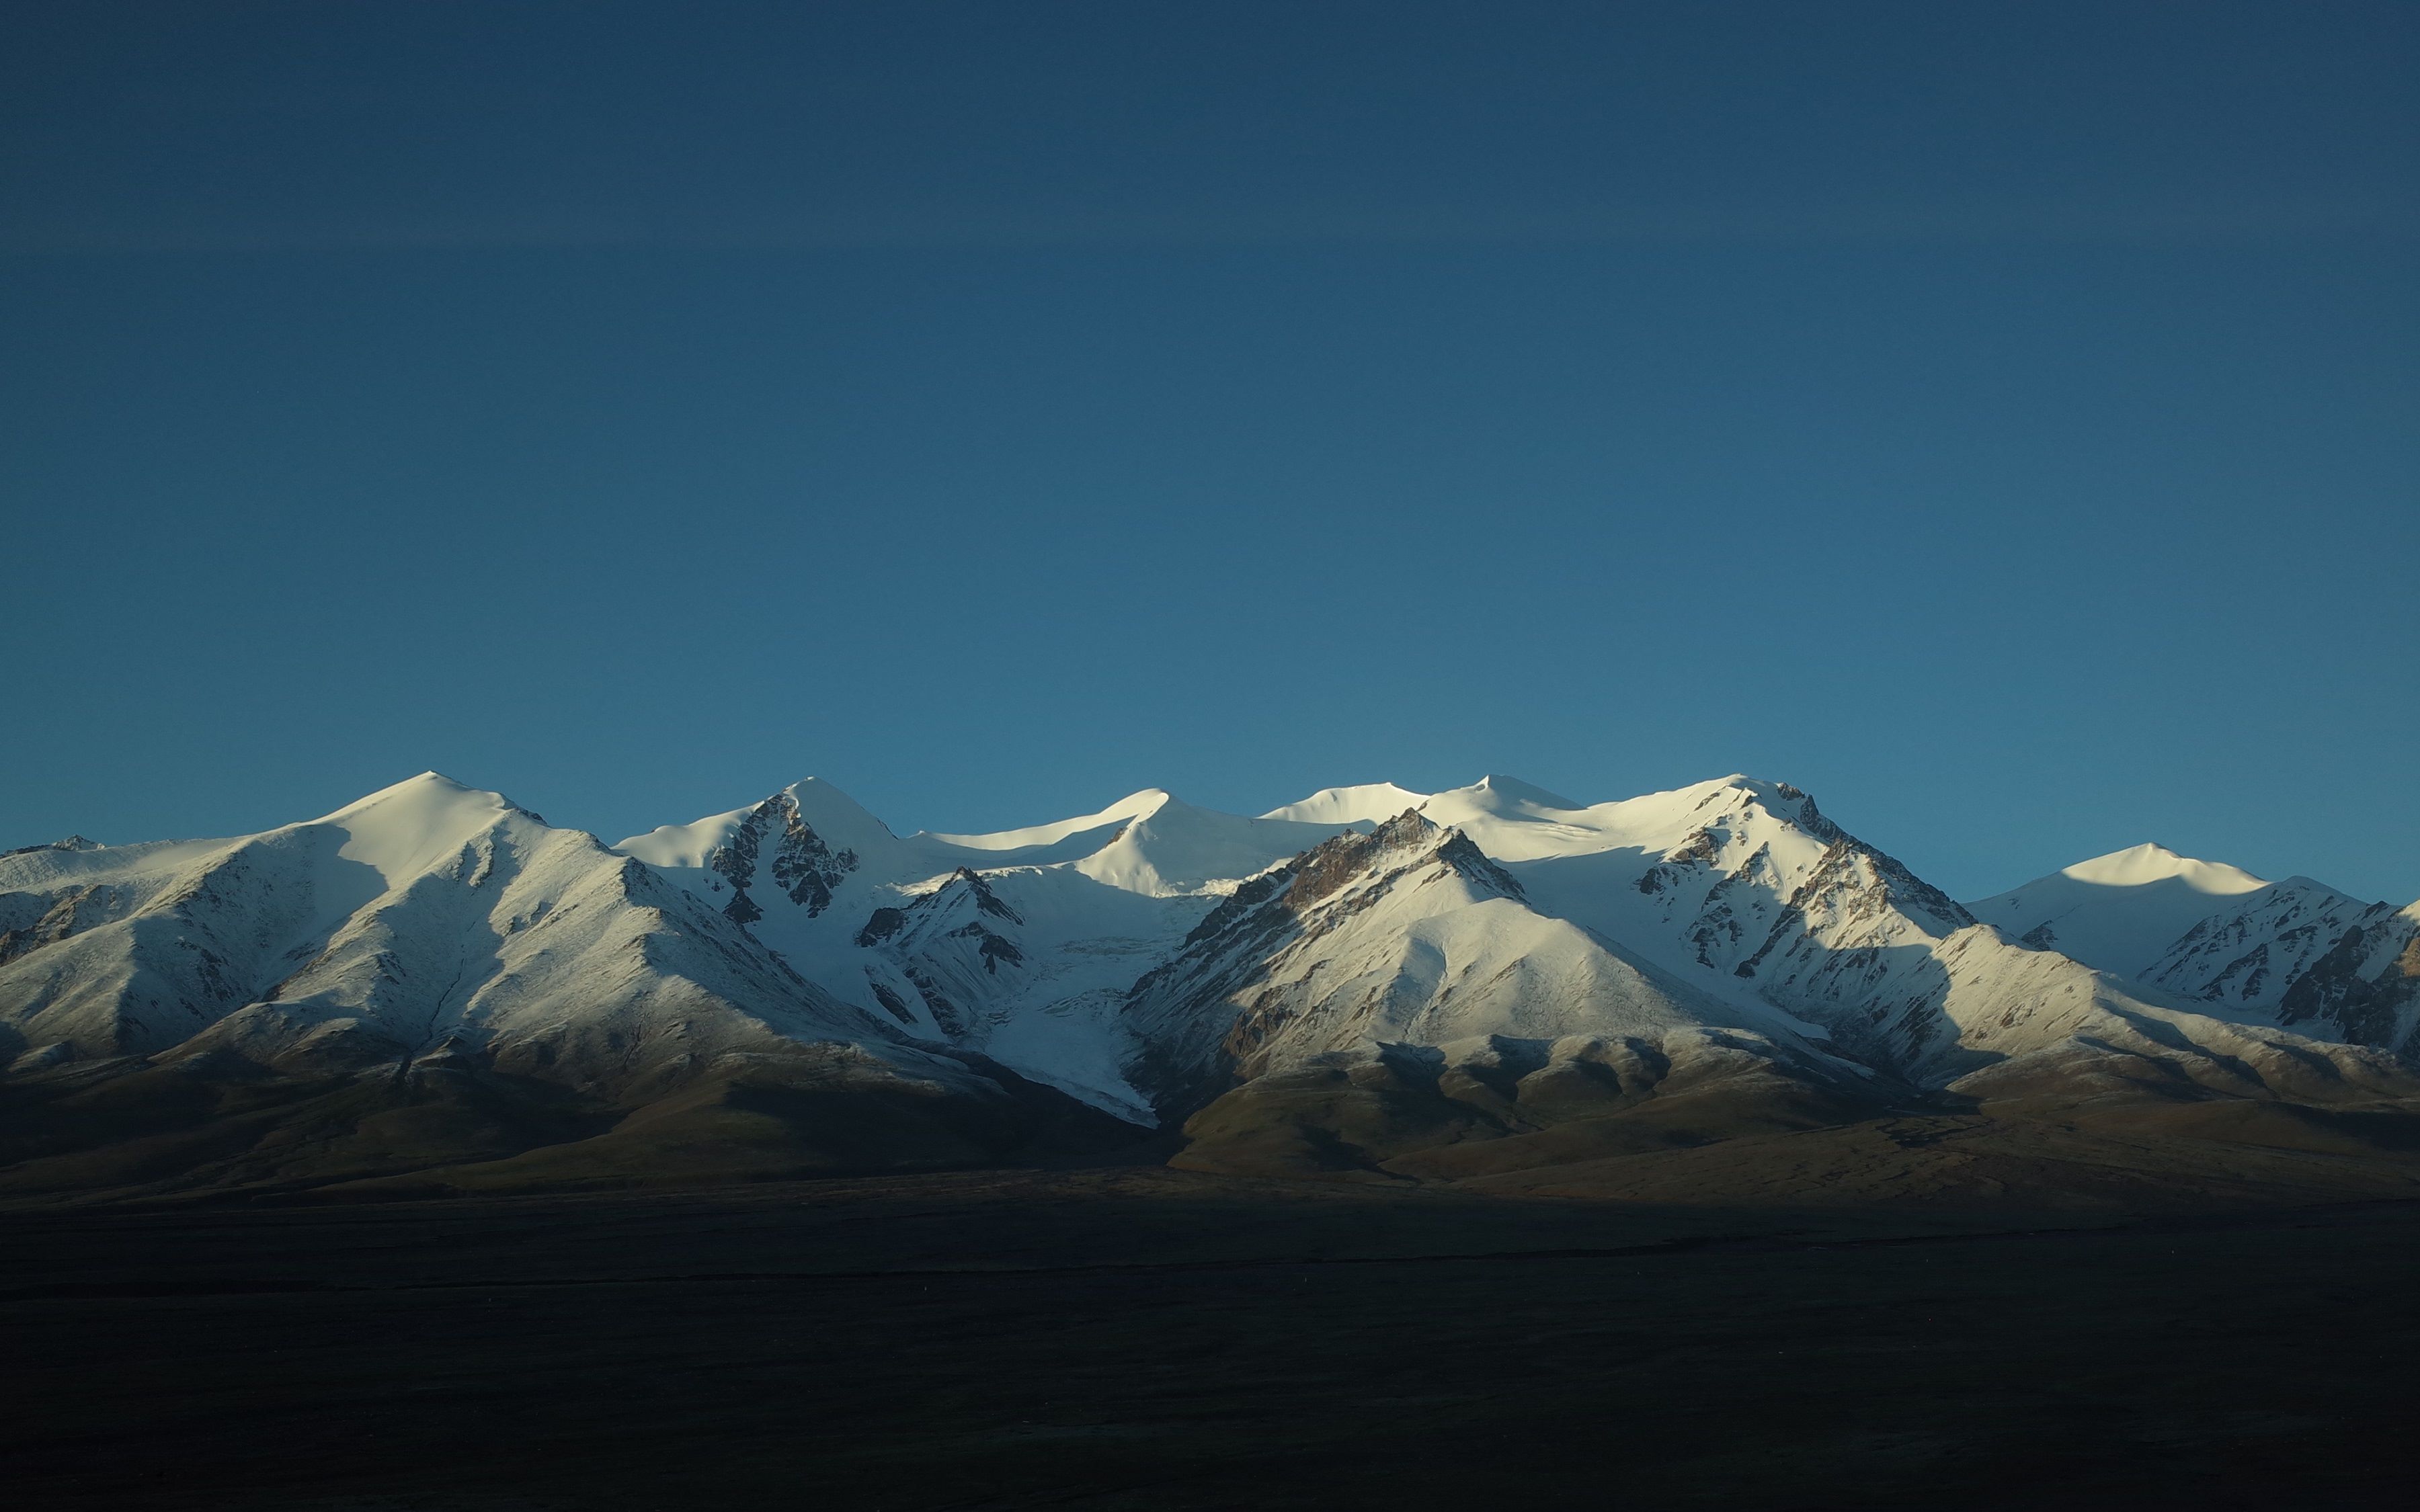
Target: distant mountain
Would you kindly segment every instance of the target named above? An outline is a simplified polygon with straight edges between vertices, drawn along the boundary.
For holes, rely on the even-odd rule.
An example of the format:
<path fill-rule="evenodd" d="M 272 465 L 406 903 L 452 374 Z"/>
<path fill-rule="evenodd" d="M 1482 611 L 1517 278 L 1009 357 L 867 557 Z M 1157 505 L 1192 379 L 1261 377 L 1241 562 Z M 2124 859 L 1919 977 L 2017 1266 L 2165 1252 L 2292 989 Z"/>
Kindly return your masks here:
<path fill-rule="evenodd" d="M 2420 913 L 2356 899 L 2304 876 L 2270 883 L 2236 868 L 2186 857 L 2148 843 L 2081 863 L 1973 906 L 1974 912 L 2035 947 L 2061 951 L 2214 1015 L 2249 1024 L 2270 1024 L 2355 1044 L 2408 1050 L 2420 1033 L 2419 955 L 2414 953 Z"/>
<path fill-rule="evenodd" d="M 2140 974 L 2189 931 L 2211 916 L 2241 906 L 2241 900 L 2272 885 L 2238 868 L 2192 859 L 2156 844 L 2145 843 L 2079 863 L 1969 907 L 1974 916 L 2033 947 L 2054 949 L 2097 969 L 2123 975 Z"/>
<path fill-rule="evenodd" d="M 1799 789 L 1740 776 L 1589 806 L 1504 776 L 1425 795 L 1389 783 L 1333 788 L 1248 819 L 1144 790 L 1092 814 L 992 834 L 897 834 L 830 783 L 810 779 L 735 809 L 606 845 L 504 801 L 427 773 L 317 820 L 238 839 L 101 847 L 79 839 L 0 855 L 0 1114 L 11 1107 L 0 1189 L 424 1181 L 446 1187 L 990 1162 L 1183 1130 L 1182 1162 L 1229 1168 L 1428 1178 L 1857 1120 L 1909 1107 L 2062 1108 L 2145 1099 L 2393 1107 L 2420 1093 L 2407 1062 L 2420 1017 L 2420 905 L 2401 911 L 2140 845 L 1964 906 L 1838 825 Z"/>

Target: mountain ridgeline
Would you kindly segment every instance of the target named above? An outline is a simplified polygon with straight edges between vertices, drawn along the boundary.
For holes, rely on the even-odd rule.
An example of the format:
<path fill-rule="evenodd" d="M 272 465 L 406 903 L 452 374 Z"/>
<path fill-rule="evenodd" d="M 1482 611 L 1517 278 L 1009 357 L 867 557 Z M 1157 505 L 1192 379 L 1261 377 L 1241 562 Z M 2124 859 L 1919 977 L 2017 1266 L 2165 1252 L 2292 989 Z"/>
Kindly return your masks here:
<path fill-rule="evenodd" d="M 1093 814 L 1001 834 L 897 834 L 824 781 L 612 844 L 427 773 L 318 819 L 237 839 L 105 845 L 76 838 L 0 855 L 0 1196 L 20 1200 L 240 1193 L 366 1196 L 1140 1159 L 1238 1174 L 1711 1200 L 2103 1200 L 2131 1185 L 2288 1194 L 2401 1192 L 2420 1126 L 2420 905 L 2400 908 L 2139 846 L 1963 904 L 1837 825 L 1798 789 L 1740 777 L 1591 807 L 1503 778 L 1428 795 L 1387 784 L 1332 789 L 1255 818 L 1201 810 L 1150 789 Z"/>

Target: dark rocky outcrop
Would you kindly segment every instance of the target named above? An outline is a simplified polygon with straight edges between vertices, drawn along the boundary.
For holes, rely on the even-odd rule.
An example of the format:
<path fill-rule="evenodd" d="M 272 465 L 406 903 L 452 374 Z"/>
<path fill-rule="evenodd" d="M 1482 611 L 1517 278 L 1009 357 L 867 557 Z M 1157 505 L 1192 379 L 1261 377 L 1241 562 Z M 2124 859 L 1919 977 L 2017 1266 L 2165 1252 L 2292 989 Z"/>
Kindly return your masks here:
<path fill-rule="evenodd" d="M 705 857 L 705 867 L 721 876 L 736 893 L 724 913 L 742 924 L 762 918 L 762 910 L 746 893 L 756 883 L 763 851 L 769 839 L 773 850 L 769 870 L 774 885 L 811 917 L 819 915 L 831 903 L 833 887 L 860 864 L 854 850 L 834 850 L 805 822 L 792 795 L 782 792 L 763 800 L 740 824 L 728 841 L 714 847 Z"/>

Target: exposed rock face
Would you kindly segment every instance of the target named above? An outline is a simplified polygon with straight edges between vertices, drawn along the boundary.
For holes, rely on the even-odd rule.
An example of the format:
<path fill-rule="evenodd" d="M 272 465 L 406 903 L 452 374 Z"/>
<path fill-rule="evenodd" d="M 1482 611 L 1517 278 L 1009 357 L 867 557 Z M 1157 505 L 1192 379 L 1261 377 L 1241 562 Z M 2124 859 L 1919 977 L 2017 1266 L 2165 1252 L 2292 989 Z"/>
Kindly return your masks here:
<path fill-rule="evenodd" d="M 0 964 L 56 941 L 114 915 L 112 890 L 104 885 L 67 887 L 53 898 L 38 900 L 19 894 L 8 900 L 18 905 L 11 911 L 22 916 L 31 913 L 33 906 L 47 903 L 39 916 L 14 928 L 0 927 Z"/>
<path fill-rule="evenodd" d="M 795 798 L 784 791 L 761 801 L 726 841 L 707 853 L 706 867 L 728 882 L 734 893 L 724 911 L 736 923 L 752 923 L 763 918 L 762 911 L 747 891 L 757 883 L 761 855 L 769 837 L 773 845 L 769 871 L 774 886 L 813 918 L 830 904 L 834 887 L 860 865 L 854 850 L 832 850 L 803 818 Z"/>
<path fill-rule="evenodd" d="M 2390 927 L 2396 910 L 2385 904 L 2366 904 L 2333 890 L 2293 881 L 2274 885 L 2196 923 L 2139 974 L 2144 983 L 2198 1001 L 2250 1011 L 2274 1006 L 2285 1023 L 2311 1017 L 2310 992 L 2296 995 L 2294 986 L 2314 970 L 2330 977 L 2345 969 L 2342 960 L 2330 961 L 2341 944 L 2357 932 L 2375 942 L 2379 929 Z M 2304 1005 L 2287 1017 L 2289 997 Z"/>
<path fill-rule="evenodd" d="M 2279 1022 L 2320 1027 L 2355 1043 L 2409 1051 L 2420 1034 L 2420 920 L 2411 912 L 2384 915 L 2354 926 L 2289 984 L 2280 1000 Z"/>
<path fill-rule="evenodd" d="M 1026 963 L 1026 952 L 1000 930 L 1020 927 L 1025 921 L 979 872 L 962 866 L 934 887 L 902 905 L 876 907 L 854 938 L 859 949 L 880 953 L 881 962 L 864 968 L 884 1005 L 898 1013 L 907 1003 L 896 983 L 911 987 L 942 1034 L 954 1042 L 976 1030 L 979 1011 L 1003 986 L 996 980 Z"/>
<path fill-rule="evenodd" d="M 870 948 L 892 939 L 930 920 L 956 912 L 997 919 L 1015 926 L 1025 922 L 1016 911 L 1001 901 L 982 873 L 961 867 L 936 887 L 901 907 L 877 907 L 855 938 L 861 948 Z M 953 931 L 959 937 L 997 938 L 978 922 Z"/>
<path fill-rule="evenodd" d="M 1244 883 L 1190 932 L 1179 955 L 1140 977 L 1129 992 L 1123 1011 L 1143 1049 L 1134 1080 L 1167 1111 L 1217 1088 L 1292 1014 L 1286 1004 L 1263 982 L 1284 949 L 1327 934 L 1359 908 L 1306 923 L 1306 915 L 1342 889 L 1358 886 L 1361 908 L 1377 902 L 1405 868 L 1429 857 L 1437 839 L 1433 825 L 1408 811 L 1366 834 L 1340 835 L 1280 868 Z"/>

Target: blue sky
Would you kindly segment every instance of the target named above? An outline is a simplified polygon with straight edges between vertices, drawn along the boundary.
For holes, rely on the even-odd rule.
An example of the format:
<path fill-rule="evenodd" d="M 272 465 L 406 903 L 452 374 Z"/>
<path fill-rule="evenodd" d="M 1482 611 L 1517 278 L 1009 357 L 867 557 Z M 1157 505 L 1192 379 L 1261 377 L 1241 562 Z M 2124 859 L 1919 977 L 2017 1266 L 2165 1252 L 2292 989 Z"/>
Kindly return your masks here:
<path fill-rule="evenodd" d="M 900 828 L 992 828 L 1092 809 L 1142 785 L 1253 812 L 1333 782 L 1450 786 L 1499 770 L 1593 801 L 1744 770 L 1807 787 L 1838 819 L 1964 897 L 2141 840 L 2401 902 L 2420 893 L 2420 8 L 2379 6 L 535 5 L 12 5 L 0 13 L 0 611 L 10 651 L 0 758 L 0 847 L 76 830 L 112 841 L 265 828 L 432 766 L 608 837 L 735 806 L 809 773 L 833 779 Z"/>

